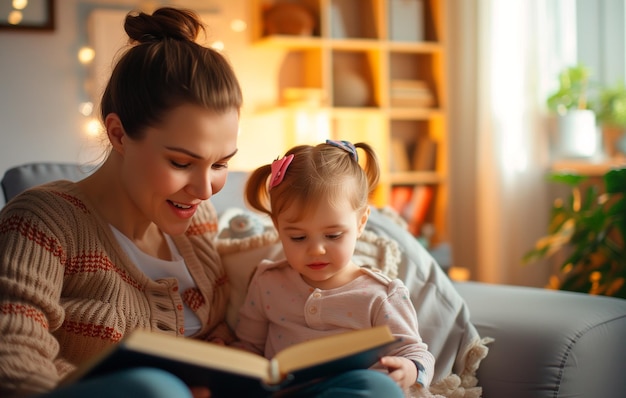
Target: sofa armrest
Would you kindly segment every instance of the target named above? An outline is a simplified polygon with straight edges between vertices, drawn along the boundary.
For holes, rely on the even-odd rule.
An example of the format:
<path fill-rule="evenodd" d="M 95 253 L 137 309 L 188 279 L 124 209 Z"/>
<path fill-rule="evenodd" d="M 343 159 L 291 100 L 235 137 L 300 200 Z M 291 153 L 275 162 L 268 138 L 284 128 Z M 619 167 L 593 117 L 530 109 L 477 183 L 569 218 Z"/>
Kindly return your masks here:
<path fill-rule="evenodd" d="M 488 356 L 483 360 L 477 374 L 485 398 L 584 397 L 626 397 L 626 378 L 623 373 L 626 362 L 626 300 L 601 296 L 516 286 L 492 285 L 476 282 L 461 282 L 454 285 L 468 305 L 472 322 L 482 336 L 494 337 Z"/>

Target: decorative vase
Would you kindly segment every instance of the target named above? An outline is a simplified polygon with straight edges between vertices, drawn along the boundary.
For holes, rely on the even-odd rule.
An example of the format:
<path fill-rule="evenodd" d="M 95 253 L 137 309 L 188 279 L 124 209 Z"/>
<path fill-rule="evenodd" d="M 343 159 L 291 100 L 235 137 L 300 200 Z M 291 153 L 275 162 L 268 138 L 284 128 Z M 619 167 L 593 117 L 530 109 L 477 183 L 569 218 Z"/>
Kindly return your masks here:
<path fill-rule="evenodd" d="M 312 36 L 315 25 L 315 20 L 313 14 L 303 5 L 295 3 L 277 3 L 267 10 L 265 14 L 264 26 L 268 35 L 284 35 L 307 36 Z"/>
<path fill-rule="evenodd" d="M 336 65 L 334 69 L 333 78 L 333 101 L 335 106 L 344 107 L 360 107 L 367 106 L 369 102 L 370 90 L 366 79 L 355 70 L 345 66 Z"/>

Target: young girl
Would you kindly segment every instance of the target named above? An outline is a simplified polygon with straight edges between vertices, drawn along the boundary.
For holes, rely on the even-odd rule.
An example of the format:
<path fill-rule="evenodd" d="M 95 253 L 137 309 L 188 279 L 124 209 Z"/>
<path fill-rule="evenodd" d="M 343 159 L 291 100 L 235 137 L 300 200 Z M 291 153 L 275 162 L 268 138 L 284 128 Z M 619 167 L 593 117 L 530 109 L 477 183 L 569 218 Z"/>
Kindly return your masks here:
<path fill-rule="evenodd" d="M 379 177 L 378 159 L 368 144 L 329 140 L 316 146 L 297 146 L 288 151 L 284 157 L 257 169 L 250 175 L 246 188 L 246 199 L 253 208 L 270 216 L 278 232 L 285 254 L 286 261 L 261 263 L 252 278 L 236 329 L 237 336 L 244 347 L 269 358 L 285 347 L 303 341 L 352 330 L 387 324 L 395 336 L 403 339 L 406 344 L 383 357 L 377 367 L 387 369 L 391 378 L 404 390 L 412 386 L 428 387 L 434 370 L 434 359 L 419 335 L 416 313 L 405 285 L 399 280 L 392 280 L 379 272 L 358 266 L 352 260 L 357 239 L 364 229 L 369 216 L 368 196 L 377 184 Z M 359 163 L 357 147 L 366 155 L 364 169 Z"/>

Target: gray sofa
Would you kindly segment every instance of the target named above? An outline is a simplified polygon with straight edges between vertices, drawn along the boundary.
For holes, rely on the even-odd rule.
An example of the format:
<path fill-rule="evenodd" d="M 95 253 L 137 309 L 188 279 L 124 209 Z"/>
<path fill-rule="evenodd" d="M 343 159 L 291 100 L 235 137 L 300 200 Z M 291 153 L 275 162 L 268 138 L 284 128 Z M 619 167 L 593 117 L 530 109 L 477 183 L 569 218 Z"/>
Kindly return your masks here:
<path fill-rule="evenodd" d="M 489 344 L 489 352 L 476 373 L 485 398 L 626 398 L 626 300 L 536 288 L 485 284 L 478 282 L 452 283 L 468 306 L 472 323 L 483 337 L 491 337 L 496 340 Z M 216 208 L 243 207 L 243 188 L 245 173 L 232 172 L 229 176 L 226 186 L 220 193 L 212 198 Z"/>
<path fill-rule="evenodd" d="M 615 398 L 626 397 L 626 343 L 624 339 L 626 335 L 626 300 L 534 288 L 484 284 L 477 282 L 453 283 L 453 285 L 467 305 L 472 323 L 483 337 L 491 337 L 496 340 L 489 344 L 489 352 L 477 371 L 479 382 L 483 389 L 483 398 Z M 5 191 L 14 194 L 15 190 L 5 185 L 20 184 L 22 190 L 30 185 L 52 179 L 64 178 L 63 170 L 52 165 L 34 167 L 27 165 L 7 172 L 11 178 L 2 180 Z M 239 172 L 232 172 L 224 189 L 212 199 L 217 209 L 244 206 L 242 188 L 246 174 Z M 44 177 L 36 171 L 50 173 Z M 390 225 L 385 227 L 392 229 L 400 227 Z M 393 233 L 409 233 L 399 231 Z"/>

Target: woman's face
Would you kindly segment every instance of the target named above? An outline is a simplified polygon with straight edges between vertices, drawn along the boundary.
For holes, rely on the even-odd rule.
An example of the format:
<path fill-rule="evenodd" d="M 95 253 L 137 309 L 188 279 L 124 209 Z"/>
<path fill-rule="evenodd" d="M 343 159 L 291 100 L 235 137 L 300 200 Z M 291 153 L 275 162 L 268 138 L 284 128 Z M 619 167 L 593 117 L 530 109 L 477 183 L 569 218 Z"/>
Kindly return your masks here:
<path fill-rule="evenodd" d="M 138 216 L 156 224 L 160 230 L 171 235 L 183 234 L 188 227 L 198 205 L 222 189 L 226 181 L 228 162 L 237 150 L 237 143 L 239 116 L 236 108 L 220 114 L 196 105 L 185 104 L 169 112 L 159 126 L 148 128 L 141 140 L 133 140 L 124 134 L 122 179 L 124 188 Z"/>

